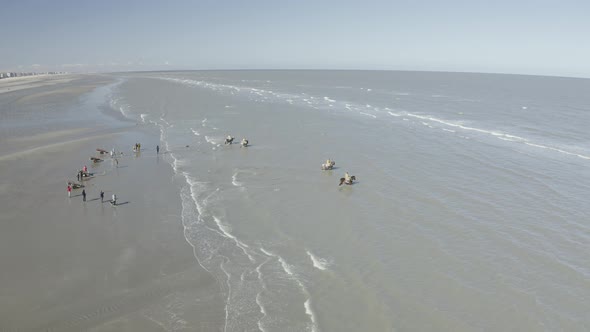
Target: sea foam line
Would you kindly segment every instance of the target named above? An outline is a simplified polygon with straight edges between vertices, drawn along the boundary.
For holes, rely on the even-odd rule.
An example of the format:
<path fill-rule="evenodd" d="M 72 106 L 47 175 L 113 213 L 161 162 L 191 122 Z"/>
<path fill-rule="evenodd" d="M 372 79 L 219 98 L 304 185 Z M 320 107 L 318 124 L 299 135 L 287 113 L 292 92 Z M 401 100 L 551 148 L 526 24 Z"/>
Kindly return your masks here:
<path fill-rule="evenodd" d="M 241 187 L 242 185 L 242 183 L 237 181 L 237 176 L 239 173 L 237 170 L 232 176 L 232 184 L 237 187 Z"/>
<path fill-rule="evenodd" d="M 320 270 L 324 271 L 326 270 L 329 263 L 328 262 L 326 259 L 316 257 L 315 255 L 308 250 L 306 250 L 307 255 L 309 256 L 311 260 L 314 267 Z"/>
<path fill-rule="evenodd" d="M 217 91 L 231 90 L 238 91 L 242 89 L 255 95 L 271 96 L 276 98 L 280 101 L 290 103 L 286 100 L 299 101 L 303 104 L 311 107 L 322 106 L 328 107 L 336 101 L 326 97 L 321 98 L 308 95 L 304 93 L 299 95 L 284 93 L 278 93 L 268 90 L 246 87 L 238 87 L 230 85 L 183 79 L 167 78 L 158 78 L 172 81 L 191 86 L 196 86 L 208 88 Z M 533 143 L 524 138 L 504 133 L 467 126 L 434 117 L 415 114 L 407 112 L 403 116 L 435 122 L 447 126 L 494 136 L 505 141 L 511 141 L 524 143 L 529 142 L 529 146 L 546 149 L 572 156 L 575 156 L 583 159 L 590 160 L 590 156 L 567 151 L 559 148 Z M 376 118 L 378 116 L 360 111 L 363 109 L 372 108 L 371 104 L 360 105 L 344 102 L 341 107 L 350 110 L 357 110 L 360 114 Z M 409 93 L 393 91 L 398 95 L 408 95 Z M 402 116 L 402 115 L 391 112 L 387 112 L 393 116 Z M 379 111 L 376 107 L 374 110 Z"/>
<path fill-rule="evenodd" d="M 262 322 L 267 316 L 267 313 L 265 309 L 260 300 L 261 293 L 258 293 L 255 300 L 260 309 L 262 316 L 258 321 L 257 324 L 259 329 L 263 332 L 267 331 L 263 328 Z"/>
<path fill-rule="evenodd" d="M 277 259 L 286 274 L 296 282 L 305 296 L 307 297 L 304 303 L 305 312 L 309 316 L 311 323 L 311 331 L 318 331 L 315 313 L 312 309 L 311 304 L 311 297 L 309 292 L 304 285 L 296 276 L 292 269 L 292 266 L 287 263 L 280 255 L 276 254 L 264 249 L 262 246 L 258 249 L 266 255 Z"/>
<path fill-rule="evenodd" d="M 377 116 L 375 115 L 363 112 L 360 112 L 358 113 L 364 115 L 369 116 L 375 118 L 377 118 Z"/>
<path fill-rule="evenodd" d="M 583 159 L 590 160 L 590 156 L 576 153 L 554 147 L 533 143 L 528 139 L 518 136 L 492 130 L 487 130 L 463 125 L 434 117 L 421 115 L 406 112 L 402 115 L 419 119 L 431 121 L 455 128 L 459 128 L 463 130 L 477 132 L 483 134 L 492 136 L 502 140 L 519 143 L 523 143 L 529 146 L 545 149 L 553 151 L 572 156 L 575 156 Z M 401 115 L 390 112 L 387 112 L 391 115 L 397 117 Z M 433 129 L 433 127 L 424 122 L 421 123 L 427 126 Z"/>
<path fill-rule="evenodd" d="M 230 232 L 230 231 L 227 226 L 224 225 L 218 217 L 214 216 L 213 217 L 217 225 L 223 234 L 224 235 L 228 238 L 232 239 L 236 244 L 243 252 L 249 259 L 251 262 L 255 262 L 255 260 L 252 255 L 248 253 L 247 248 L 249 248 L 249 246 L 242 242 L 233 235 Z"/>
<path fill-rule="evenodd" d="M 312 323 L 312 332 L 316 332 L 317 330 L 317 326 L 315 314 L 312 309 L 310 299 L 307 299 L 304 303 L 305 311 L 308 316 L 309 316 Z"/>

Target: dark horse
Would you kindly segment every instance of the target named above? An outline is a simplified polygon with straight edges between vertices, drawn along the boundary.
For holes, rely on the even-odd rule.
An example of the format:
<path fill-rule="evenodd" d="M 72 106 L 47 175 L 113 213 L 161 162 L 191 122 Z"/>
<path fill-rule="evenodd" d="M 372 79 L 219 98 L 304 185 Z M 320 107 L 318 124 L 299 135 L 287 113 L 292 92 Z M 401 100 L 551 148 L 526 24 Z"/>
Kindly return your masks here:
<path fill-rule="evenodd" d="M 356 182 L 356 178 L 355 176 L 351 176 L 351 181 L 348 183 L 349 182 L 345 182 L 345 178 L 340 178 L 340 182 L 339 186 L 341 186 L 343 184 L 352 185 L 355 180 Z"/>
<path fill-rule="evenodd" d="M 232 144 L 232 143 L 234 139 L 233 137 L 229 138 L 226 138 L 224 144 Z"/>

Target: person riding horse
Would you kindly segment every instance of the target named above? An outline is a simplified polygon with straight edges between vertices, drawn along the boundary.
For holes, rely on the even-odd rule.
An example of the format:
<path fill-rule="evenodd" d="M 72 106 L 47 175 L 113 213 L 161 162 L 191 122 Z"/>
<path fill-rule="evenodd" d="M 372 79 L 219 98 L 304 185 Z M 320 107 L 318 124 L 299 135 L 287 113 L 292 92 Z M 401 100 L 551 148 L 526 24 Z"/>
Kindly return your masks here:
<path fill-rule="evenodd" d="M 322 170 L 332 170 L 334 165 L 335 165 L 335 162 L 328 158 L 325 164 L 322 164 Z"/>
<path fill-rule="evenodd" d="M 342 178 L 340 178 L 340 182 L 339 186 L 343 185 L 341 184 L 352 185 L 356 178 L 355 176 L 350 176 L 348 172 L 346 172 L 344 177 Z"/>
<path fill-rule="evenodd" d="M 228 135 L 225 140 L 224 144 L 232 144 L 234 138 L 230 135 Z"/>
<path fill-rule="evenodd" d="M 248 146 L 249 142 L 247 139 L 243 138 L 241 141 L 241 147 L 245 147 Z"/>

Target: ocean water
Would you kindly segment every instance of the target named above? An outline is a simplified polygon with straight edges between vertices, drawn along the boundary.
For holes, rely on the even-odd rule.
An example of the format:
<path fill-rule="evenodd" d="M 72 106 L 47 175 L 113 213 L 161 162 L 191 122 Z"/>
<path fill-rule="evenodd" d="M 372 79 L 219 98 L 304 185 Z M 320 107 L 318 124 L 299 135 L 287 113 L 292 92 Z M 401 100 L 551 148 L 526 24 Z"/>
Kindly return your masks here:
<path fill-rule="evenodd" d="M 161 134 L 161 152 L 174 169 L 176 183 L 183 208 L 184 239 L 194 248 L 195 261 L 215 276 L 226 299 L 225 331 L 582 331 L 590 329 L 590 208 L 590 93 L 590 80 L 508 75 L 411 72 L 348 71 L 202 71 L 198 72 L 158 72 L 117 75 L 118 83 L 113 85 L 110 106 L 143 126 L 151 126 Z M 249 139 L 251 147 L 222 144 L 227 134 Z M 337 185 L 346 170 L 358 180 L 353 186 Z M 321 171 L 319 165 L 329 157 L 337 162 L 334 171 Z"/>

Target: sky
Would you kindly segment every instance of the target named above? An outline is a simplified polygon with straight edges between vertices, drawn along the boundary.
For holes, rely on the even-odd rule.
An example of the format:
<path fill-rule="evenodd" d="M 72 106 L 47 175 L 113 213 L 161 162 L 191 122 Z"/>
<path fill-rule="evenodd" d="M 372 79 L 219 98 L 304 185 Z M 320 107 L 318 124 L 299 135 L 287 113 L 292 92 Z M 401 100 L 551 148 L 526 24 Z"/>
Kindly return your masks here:
<path fill-rule="evenodd" d="M 485 72 L 582 77 L 590 77 L 590 1 L 533 1 L 427 0 L 353 1 L 311 0 L 291 1 L 269 0 L 232 1 L 222 0 L 187 1 L 181 0 L 160 1 L 20 0 L 0 0 L 0 71 L 63 71 L 74 72 L 201 69 L 351 69 Z"/>

